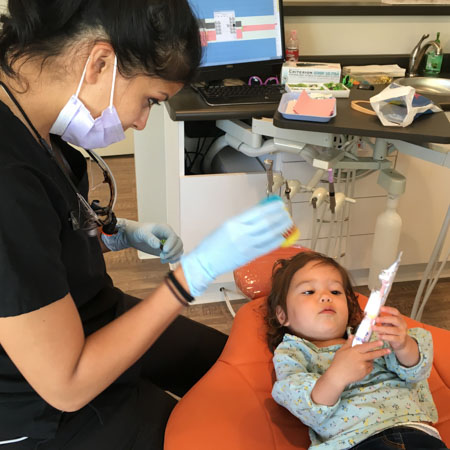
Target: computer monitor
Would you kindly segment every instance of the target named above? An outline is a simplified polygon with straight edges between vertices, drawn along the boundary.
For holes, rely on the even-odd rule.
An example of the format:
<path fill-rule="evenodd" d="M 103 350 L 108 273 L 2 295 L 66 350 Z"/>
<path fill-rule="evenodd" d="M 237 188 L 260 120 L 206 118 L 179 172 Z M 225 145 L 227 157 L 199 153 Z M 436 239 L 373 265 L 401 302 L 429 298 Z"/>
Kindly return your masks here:
<path fill-rule="evenodd" d="M 241 78 L 256 75 L 262 76 L 279 74 L 284 60 L 285 51 L 282 0 L 189 0 L 194 13 L 198 19 L 203 51 L 202 63 L 197 77 L 197 81 L 221 80 L 227 78 Z"/>

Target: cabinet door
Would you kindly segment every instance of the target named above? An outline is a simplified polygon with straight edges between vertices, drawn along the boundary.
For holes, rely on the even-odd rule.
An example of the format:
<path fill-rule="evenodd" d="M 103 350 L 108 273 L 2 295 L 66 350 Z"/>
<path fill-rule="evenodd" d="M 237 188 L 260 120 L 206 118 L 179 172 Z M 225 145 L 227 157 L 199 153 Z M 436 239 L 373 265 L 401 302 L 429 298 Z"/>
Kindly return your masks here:
<path fill-rule="evenodd" d="M 180 177 L 180 201 L 181 235 L 187 252 L 191 249 L 203 238 L 229 218 L 252 206 L 265 197 L 266 193 L 267 177 L 263 174 L 233 173 L 229 174 L 197 175 Z"/>

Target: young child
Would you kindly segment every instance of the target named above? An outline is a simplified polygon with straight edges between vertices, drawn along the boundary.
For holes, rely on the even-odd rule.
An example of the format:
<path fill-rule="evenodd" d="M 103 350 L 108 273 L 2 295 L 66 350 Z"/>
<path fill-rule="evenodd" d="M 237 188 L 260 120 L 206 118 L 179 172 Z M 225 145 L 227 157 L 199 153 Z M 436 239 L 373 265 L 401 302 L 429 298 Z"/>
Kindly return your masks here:
<path fill-rule="evenodd" d="M 437 422 L 437 413 L 427 382 L 431 370 L 433 353 L 431 333 L 421 328 L 408 329 L 404 320 L 396 308 L 383 306 L 370 342 L 352 347 L 353 333 L 363 316 L 346 271 L 333 259 L 315 252 L 301 252 L 289 260 L 279 260 L 274 268 L 272 291 L 269 297 L 266 321 L 268 325 L 268 346 L 274 353 L 273 360 L 277 379 L 273 387 L 272 395 L 275 401 L 287 409 L 309 427 L 312 450 L 326 449 L 333 450 L 354 448 L 360 450 L 447 448 L 440 438 L 438 431 L 429 424 Z"/>

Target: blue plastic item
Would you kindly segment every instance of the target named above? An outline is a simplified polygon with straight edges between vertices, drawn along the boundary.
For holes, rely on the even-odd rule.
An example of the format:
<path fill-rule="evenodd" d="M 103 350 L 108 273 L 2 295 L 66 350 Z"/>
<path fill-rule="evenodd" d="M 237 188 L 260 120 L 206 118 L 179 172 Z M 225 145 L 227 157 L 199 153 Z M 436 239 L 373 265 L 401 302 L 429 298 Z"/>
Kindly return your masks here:
<path fill-rule="evenodd" d="M 334 110 L 332 115 L 326 117 L 320 116 L 301 115 L 297 114 L 293 114 L 285 113 L 289 102 L 293 100 L 297 100 L 301 92 L 289 92 L 291 93 L 286 93 L 282 95 L 278 109 L 279 113 L 286 119 L 307 121 L 322 122 L 329 122 L 332 118 L 336 116 L 336 103 L 334 109 Z"/>

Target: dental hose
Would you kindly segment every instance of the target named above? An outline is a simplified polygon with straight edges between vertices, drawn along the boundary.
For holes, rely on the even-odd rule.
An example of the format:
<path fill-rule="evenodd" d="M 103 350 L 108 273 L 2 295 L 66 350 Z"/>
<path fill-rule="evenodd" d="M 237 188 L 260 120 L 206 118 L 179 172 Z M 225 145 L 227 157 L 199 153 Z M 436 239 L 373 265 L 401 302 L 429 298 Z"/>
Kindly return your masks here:
<path fill-rule="evenodd" d="M 313 208 L 312 222 L 311 233 L 311 241 L 310 246 L 312 250 L 314 250 L 313 245 L 315 241 L 315 233 L 318 226 L 317 221 L 317 198 L 313 198 L 311 201 Z"/>
<path fill-rule="evenodd" d="M 322 225 L 324 220 L 324 218 L 326 211 L 326 205 L 322 205 L 322 212 L 320 217 L 318 226 L 316 228 L 316 232 L 313 239 L 312 246 L 312 250 L 315 250 L 316 248 L 317 242 L 319 238 L 321 230 Z"/>
<path fill-rule="evenodd" d="M 333 215 L 335 213 L 336 205 L 335 193 L 334 184 L 333 173 L 333 169 L 329 168 L 328 171 L 329 192 L 329 197 L 330 209 Z"/>
<path fill-rule="evenodd" d="M 331 238 L 334 231 L 336 219 L 336 202 L 334 184 L 333 169 L 329 168 L 328 171 L 329 193 L 329 201 L 331 214 L 330 218 L 329 227 L 329 233 L 328 237 L 326 254 L 329 255 L 331 243 Z"/>

